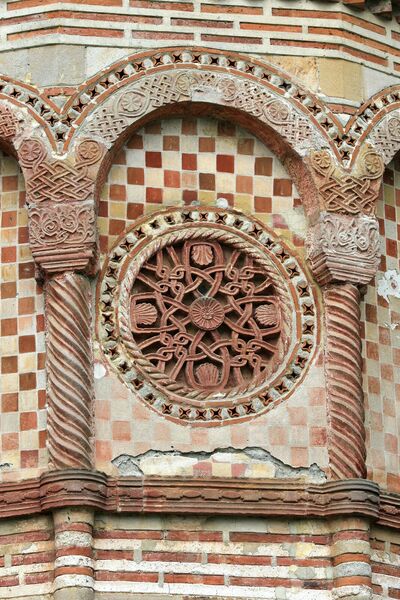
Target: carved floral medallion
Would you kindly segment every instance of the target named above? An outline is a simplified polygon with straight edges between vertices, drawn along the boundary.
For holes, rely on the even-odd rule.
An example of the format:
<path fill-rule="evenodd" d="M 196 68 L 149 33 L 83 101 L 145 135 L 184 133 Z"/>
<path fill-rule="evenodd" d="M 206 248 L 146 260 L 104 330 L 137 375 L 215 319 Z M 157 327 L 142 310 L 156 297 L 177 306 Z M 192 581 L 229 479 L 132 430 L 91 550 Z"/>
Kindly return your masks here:
<path fill-rule="evenodd" d="M 230 211 L 176 209 L 162 212 L 139 222 L 120 238 L 106 262 L 99 286 L 99 310 L 98 333 L 105 355 L 124 381 L 144 402 L 163 415 L 179 422 L 205 423 L 212 421 L 223 423 L 261 413 L 278 403 L 295 388 L 311 358 L 317 332 L 315 301 L 301 266 L 279 239 L 258 223 L 239 213 Z"/>

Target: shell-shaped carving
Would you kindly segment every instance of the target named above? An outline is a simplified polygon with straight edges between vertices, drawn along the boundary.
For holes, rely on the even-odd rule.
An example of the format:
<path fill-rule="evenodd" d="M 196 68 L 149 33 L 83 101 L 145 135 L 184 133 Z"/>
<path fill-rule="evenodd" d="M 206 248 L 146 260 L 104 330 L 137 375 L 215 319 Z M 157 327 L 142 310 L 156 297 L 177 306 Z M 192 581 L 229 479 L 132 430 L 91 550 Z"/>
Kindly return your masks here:
<path fill-rule="evenodd" d="M 157 319 L 157 310 L 152 304 L 148 303 L 140 303 L 142 304 L 137 304 L 135 309 L 133 313 L 137 324 L 142 325 L 150 325 L 154 323 Z"/>
<path fill-rule="evenodd" d="M 204 244 L 196 244 L 192 249 L 192 257 L 195 263 L 201 266 L 209 265 L 213 260 L 214 256 L 211 246 Z"/>
<path fill-rule="evenodd" d="M 262 325 L 269 327 L 277 324 L 278 320 L 278 315 L 276 306 L 273 304 L 265 304 L 258 307 L 255 311 L 256 320 Z"/>
<path fill-rule="evenodd" d="M 200 385 L 205 387 L 210 386 L 216 386 L 219 382 L 220 374 L 219 370 L 216 366 L 211 363 L 206 362 L 199 366 L 196 370 L 196 377 Z"/>

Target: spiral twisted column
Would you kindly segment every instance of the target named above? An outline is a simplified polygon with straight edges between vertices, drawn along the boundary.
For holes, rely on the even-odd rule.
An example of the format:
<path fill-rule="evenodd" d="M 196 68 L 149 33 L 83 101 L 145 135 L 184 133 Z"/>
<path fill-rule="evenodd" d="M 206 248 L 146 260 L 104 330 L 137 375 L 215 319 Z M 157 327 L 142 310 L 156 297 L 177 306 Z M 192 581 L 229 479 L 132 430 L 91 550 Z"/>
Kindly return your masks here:
<path fill-rule="evenodd" d="M 72 271 L 51 277 L 46 284 L 47 354 L 48 424 L 48 446 L 51 469 L 79 468 L 90 469 L 93 463 L 92 456 L 92 443 L 93 379 L 91 337 L 90 282 L 86 277 Z"/>
<path fill-rule="evenodd" d="M 365 459 L 366 457 L 362 379 L 361 339 L 360 324 L 360 287 L 366 285 L 376 273 L 380 262 L 380 244 L 378 223 L 375 217 L 362 214 L 356 216 L 351 215 L 322 212 L 318 221 L 308 230 L 307 247 L 308 260 L 315 277 L 323 289 L 326 331 L 325 364 L 329 431 L 328 435 L 330 471 L 330 476 L 335 479 L 366 477 Z"/>
<path fill-rule="evenodd" d="M 360 291 L 355 284 L 337 284 L 324 289 L 327 339 L 326 343 L 325 365 L 328 399 L 329 447 L 330 471 L 332 478 L 338 479 L 349 478 L 362 478 L 366 476 L 365 460 L 366 456 L 364 418 L 360 322 Z"/>

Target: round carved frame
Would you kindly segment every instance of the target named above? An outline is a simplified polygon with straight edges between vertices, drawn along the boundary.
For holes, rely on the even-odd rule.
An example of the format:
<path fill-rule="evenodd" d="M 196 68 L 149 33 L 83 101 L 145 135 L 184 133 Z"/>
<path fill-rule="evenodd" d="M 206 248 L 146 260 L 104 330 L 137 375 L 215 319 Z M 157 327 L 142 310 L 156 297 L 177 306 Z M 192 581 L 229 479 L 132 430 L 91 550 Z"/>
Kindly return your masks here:
<path fill-rule="evenodd" d="M 104 355 L 128 387 L 148 406 L 165 417 L 181 424 L 204 425 L 218 425 L 241 421 L 268 411 L 289 396 L 300 382 L 312 360 L 318 339 L 319 331 L 316 299 L 303 268 L 284 243 L 260 223 L 236 211 L 192 207 L 183 209 L 169 209 L 141 220 L 120 237 L 106 261 L 98 285 L 98 302 L 97 335 Z M 132 286 L 144 262 L 158 250 L 185 240 L 206 240 L 227 244 L 248 256 L 263 268 L 272 282 L 282 308 L 282 343 L 278 352 L 278 365 L 265 379 L 230 388 L 223 393 L 205 393 L 195 389 L 185 389 L 153 366 L 140 351 L 132 335 L 129 309 Z"/>

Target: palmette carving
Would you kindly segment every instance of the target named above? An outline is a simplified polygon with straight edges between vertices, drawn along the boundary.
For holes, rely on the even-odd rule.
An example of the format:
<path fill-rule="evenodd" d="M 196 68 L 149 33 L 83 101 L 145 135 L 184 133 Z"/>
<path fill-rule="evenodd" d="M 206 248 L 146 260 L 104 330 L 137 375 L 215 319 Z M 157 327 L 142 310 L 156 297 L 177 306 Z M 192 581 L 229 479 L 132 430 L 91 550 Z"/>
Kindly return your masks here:
<path fill-rule="evenodd" d="M 91 469 L 92 463 L 92 410 L 93 386 L 91 343 L 90 282 L 84 276 L 74 273 L 57 276 L 48 281 L 46 287 L 47 351 L 46 365 L 48 386 L 48 442 L 49 458 L 52 469 L 77 468 Z"/>
<path fill-rule="evenodd" d="M 333 281 L 344 281 L 363 285 L 368 283 L 375 274 L 380 264 L 380 249 L 379 226 L 376 218 L 364 215 L 358 216 L 350 216 L 331 213 L 322 213 L 319 222 L 309 230 L 306 242 L 307 250 L 307 257 L 314 275 L 320 284 L 324 285 Z"/>
<path fill-rule="evenodd" d="M 360 293 L 357 287 L 351 284 L 344 284 L 326 288 L 324 294 L 327 336 L 325 365 L 328 399 L 328 419 L 330 430 L 328 451 L 331 476 L 336 479 L 364 478 L 366 474 L 365 460 L 366 456 L 362 380 L 361 336 L 360 331 Z"/>

